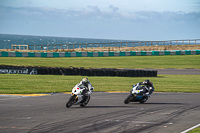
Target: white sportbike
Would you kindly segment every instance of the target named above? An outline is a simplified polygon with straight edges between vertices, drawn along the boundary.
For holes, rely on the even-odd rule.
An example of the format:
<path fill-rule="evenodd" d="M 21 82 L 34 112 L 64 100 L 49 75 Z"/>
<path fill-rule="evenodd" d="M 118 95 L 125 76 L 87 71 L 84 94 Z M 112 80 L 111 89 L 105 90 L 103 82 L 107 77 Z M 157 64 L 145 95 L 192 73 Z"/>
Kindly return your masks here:
<path fill-rule="evenodd" d="M 66 103 L 66 107 L 69 108 L 73 105 L 80 105 L 81 107 L 85 107 L 88 103 L 90 100 L 90 93 L 91 95 L 92 91 L 90 91 L 86 88 L 88 87 L 82 86 L 78 86 L 78 84 L 72 89 L 72 93 L 70 97 L 68 102 Z M 91 90 L 95 89 L 93 88 L 93 86 Z"/>

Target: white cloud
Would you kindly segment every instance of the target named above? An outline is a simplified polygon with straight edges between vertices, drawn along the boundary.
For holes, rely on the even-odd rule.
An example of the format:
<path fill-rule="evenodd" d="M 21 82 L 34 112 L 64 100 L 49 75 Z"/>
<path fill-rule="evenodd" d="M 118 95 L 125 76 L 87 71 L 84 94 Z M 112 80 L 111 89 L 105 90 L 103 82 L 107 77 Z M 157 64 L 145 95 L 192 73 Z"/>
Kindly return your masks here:
<path fill-rule="evenodd" d="M 104 20 L 110 19 L 111 20 L 116 16 L 122 20 L 124 20 L 122 19 L 134 21 L 141 20 L 157 20 L 180 21 L 185 20 L 183 21 L 192 20 L 198 21 L 200 18 L 200 13 L 194 12 L 190 13 L 178 12 L 171 12 L 167 11 L 163 12 L 149 11 L 126 12 L 104 12 L 100 10 L 97 6 L 93 7 L 89 6 L 88 7 L 87 9 L 75 10 L 56 9 L 52 8 L 47 8 L 27 7 L 16 8 L 12 7 L 0 7 L 1 12 L 3 12 L 1 15 L 2 17 L 11 15 L 11 17 L 14 16 L 19 16 L 23 17 L 24 15 L 27 17 L 41 17 L 41 19 L 43 19 L 42 17 L 49 18 L 56 16 L 57 16 L 58 19 L 69 18 L 67 17 L 73 18 L 86 19 L 90 19 L 95 17 L 98 18 L 101 16 L 101 19 Z"/>
<path fill-rule="evenodd" d="M 49 4 L 45 5 L 44 1 L 34 1 L 24 1 L 21 5 L 15 1 L 15 5 L 6 6 L 6 4 L 0 7 L 0 25 L 1 33 L 9 33 L 47 35 L 56 36 L 78 37 L 114 39 L 124 39 L 160 40 L 198 38 L 200 35 L 199 31 L 200 27 L 199 25 L 200 21 L 200 12 L 187 12 L 190 10 L 183 10 L 183 7 L 191 7 L 191 5 L 180 4 L 181 10 L 178 9 L 174 10 L 180 0 L 174 0 L 174 6 L 169 10 L 165 10 L 171 5 L 167 5 L 162 10 L 163 4 L 172 3 L 172 0 L 166 1 L 157 1 L 159 5 L 154 5 L 155 3 L 150 0 L 143 0 L 135 2 L 127 2 L 127 0 L 119 4 L 115 1 L 94 0 L 93 2 L 86 0 L 80 1 L 83 3 L 75 4 L 68 0 L 62 1 L 58 0 L 57 4 L 53 2 Z M 31 7 L 27 6 L 27 2 L 32 3 Z M 146 2 L 146 4 L 142 4 L 142 2 Z M 184 32 L 186 31 L 193 31 L 191 32 Z M 199 4 L 195 4 L 196 7 Z M 183 0 L 185 1 L 190 2 L 187 0 Z"/>
<path fill-rule="evenodd" d="M 110 5 L 109 8 L 114 12 L 118 11 L 119 9 L 119 8 L 112 5 Z"/>
<path fill-rule="evenodd" d="M 129 21 L 150 21 L 148 20 L 155 21 L 199 21 L 200 17 L 200 11 L 199 13 L 195 12 L 190 13 L 180 12 L 173 12 L 167 11 L 163 12 L 149 11 L 126 12 L 115 12 L 119 9 L 111 6 L 112 10 L 112 11 L 108 12 L 104 12 L 100 10 L 97 6 L 88 6 L 88 8 L 84 9 L 76 10 L 58 9 L 52 8 L 48 8 L 28 7 L 22 7 L 18 8 L 10 7 L 0 7 L 0 11 L 2 12 L 0 17 L 3 19 L 10 16 L 10 18 L 15 17 L 15 18 L 19 17 L 21 20 L 22 16 L 23 18 L 27 18 L 34 19 L 34 18 L 43 20 L 48 19 L 46 20 L 56 17 L 57 19 L 64 20 L 69 18 L 72 19 L 80 19 L 78 20 L 84 19 L 88 19 L 88 20 L 97 18 L 96 19 L 104 21 L 108 21 L 115 20 L 116 17 L 120 20 Z"/>
<path fill-rule="evenodd" d="M 0 5 L 1 6 L 22 7 L 30 6 L 33 7 L 45 7 L 61 9 L 74 9 L 76 10 L 85 8 L 89 6 L 93 7 L 98 6 L 99 9 L 103 11 L 109 11 L 111 7 L 109 6 L 111 6 L 122 12 L 127 12 L 132 11 L 130 12 L 143 11 L 155 11 L 160 12 L 167 11 L 176 12 L 180 11 L 185 12 L 199 12 L 200 10 L 199 6 L 200 8 L 199 0 L 137 0 L 139 1 L 131 0 L 81 0 L 33 0 L 1 0 Z"/>

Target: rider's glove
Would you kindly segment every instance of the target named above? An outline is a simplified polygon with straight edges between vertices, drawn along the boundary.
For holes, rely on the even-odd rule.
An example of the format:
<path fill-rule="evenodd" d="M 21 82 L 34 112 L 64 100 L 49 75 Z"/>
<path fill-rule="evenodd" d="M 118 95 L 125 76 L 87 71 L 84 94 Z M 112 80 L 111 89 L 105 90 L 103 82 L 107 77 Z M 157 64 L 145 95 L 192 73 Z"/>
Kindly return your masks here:
<path fill-rule="evenodd" d="M 93 92 L 94 88 L 95 87 L 91 87 L 90 91 Z"/>

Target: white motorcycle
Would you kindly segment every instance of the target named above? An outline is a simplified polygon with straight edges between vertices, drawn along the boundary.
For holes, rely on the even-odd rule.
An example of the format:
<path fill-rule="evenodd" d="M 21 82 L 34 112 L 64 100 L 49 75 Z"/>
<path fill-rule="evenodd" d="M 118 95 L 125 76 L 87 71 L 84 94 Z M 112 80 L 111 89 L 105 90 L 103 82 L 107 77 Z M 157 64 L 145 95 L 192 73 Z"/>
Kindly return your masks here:
<path fill-rule="evenodd" d="M 69 108 L 73 105 L 80 105 L 81 107 L 85 107 L 88 103 L 90 100 L 90 94 L 93 92 L 86 90 L 88 89 L 84 86 L 78 86 L 78 84 L 72 89 L 72 93 L 70 97 L 68 102 L 66 103 L 66 107 Z M 95 89 L 93 88 L 93 86 L 91 90 Z"/>
<path fill-rule="evenodd" d="M 141 86 L 138 84 L 134 85 L 133 86 L 132 90 L 131 90 L 129 95 L 128 96 L 124 101 L 125 104 L 128 104 L 130 102 L 134 102 L 145 103 L 148 99 L 149 92 L 147 92 L 145 91 L 149 89 L 145 86 Z"/>

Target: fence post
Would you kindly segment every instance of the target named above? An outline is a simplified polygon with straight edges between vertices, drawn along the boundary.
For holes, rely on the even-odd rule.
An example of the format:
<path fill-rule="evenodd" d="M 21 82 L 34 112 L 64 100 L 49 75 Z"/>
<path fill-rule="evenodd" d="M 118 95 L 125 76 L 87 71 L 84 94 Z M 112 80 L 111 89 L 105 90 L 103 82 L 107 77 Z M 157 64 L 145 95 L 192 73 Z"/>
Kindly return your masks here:
<path fill-rule="evenodd" d="M 49 44 L 47 44 L 47 52 L 49 49 Z"/>
<path fill-rule="evenodd" d="M 176 41 L 176 47 L 177 45 L 177 39 Z"/>
<path fill-rule="evenodd" d="M 87 48 L 87 42 L 86 44 L 86 50 Z"/>
<path fill-rule="evenodd" d="M 41 46 L 41 51 L 43 48 L 43 43 Z"/>
<path fill-rule="evenodd" d="M 196 39 L 195 41 L 195 46 L 196 44 Z"/>
<path fill-rule="evenodd" d="M 74 50 L 74 43 L 73 45 L 73 52 Z"/>
<path fill-rule="evenodd" d="M 122 46 L 122 41 L 121 43 L 121 48 Z"/>
<path fill-rule="evenodd" d="M 92 50 L 93 48 L 93 42 L 92 44 Z"/>
<path fill-rule="evenodd" d="M 146 40 L 145 42 L 145 47 L 146 45 Z"/>
<path fill-rule="evenodd" d="M 151 47 L 152 45 L 152 40 L 151 42 Z"/>
<path fill-rule="evenodd" d="M 133 48 L 134 46 L 134 41 L 133 43 Z"/>
<path fill-rule="evenodd" d="M 139 41 L 139 45 L 140 47 L 140 43 Z"/>
<path fill-rule="evenodd" d="M 115 43 L 115 48 L 116 46 L 116 41 Z"/>

